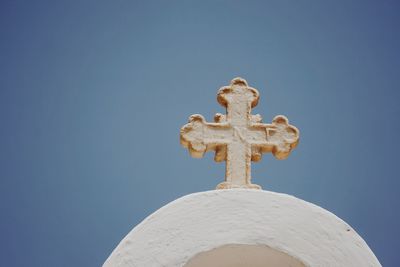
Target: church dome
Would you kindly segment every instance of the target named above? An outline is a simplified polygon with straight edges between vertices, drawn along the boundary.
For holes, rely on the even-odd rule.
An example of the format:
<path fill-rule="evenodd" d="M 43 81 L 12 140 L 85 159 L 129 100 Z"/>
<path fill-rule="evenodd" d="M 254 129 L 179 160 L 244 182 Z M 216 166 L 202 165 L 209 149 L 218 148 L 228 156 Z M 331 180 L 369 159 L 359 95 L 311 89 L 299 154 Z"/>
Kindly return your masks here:
<path fill-rule="evenodd" d="M 166 205 L 148 217 L 131 231 L 120 243 L 104 264 L 105 267 L 145 267 L 165 266 L 172 267 L 198 267 L 202 266 L 215 267 L 239 267 L 244 266 L 261 267 L 288 267 L 319 266 L 346 267 L 381 266 L 373 253 L 361 237 L 345 222 L 333 214 L 315 205 L 289 195 L 260 190 L 244 189 L 231 189 L 209 191 L 191 194 L 178 199 Z"/>

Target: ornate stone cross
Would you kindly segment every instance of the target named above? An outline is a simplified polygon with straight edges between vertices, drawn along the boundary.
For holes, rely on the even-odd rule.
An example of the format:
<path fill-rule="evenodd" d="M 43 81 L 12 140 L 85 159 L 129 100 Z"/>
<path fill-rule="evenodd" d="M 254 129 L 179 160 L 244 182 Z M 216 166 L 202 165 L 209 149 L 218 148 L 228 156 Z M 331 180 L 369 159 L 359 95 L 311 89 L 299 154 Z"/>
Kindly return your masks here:
<path fill-rule="evenodd" d="M 231 81 L 231 85 L 220 88 L 217 99 L 220 104 L 226 108 L 226 115 L 218 113 L 214 116 L 215 123 L 206 122 L 203 116 L 198 114 L 190 116 L 189 123 L 185 125 L 181 128 L 180 135 L 181 144 L 185 147 L 189 149 L 190 154 L 194 157 L 199 158 L 203 156 L 205 152 L 215 150 L 215 161 L 219 162 L 226 161 L 226 169 L 225 182 L 220 183 L 216 189 L 239 188 L 252 188 L 261 189 L 261 187 L 251 183 L 251 161 L 260 161 L 262 153 L 272 152 L 277 159 L 283 159 L 287 158 L 293 148 L 298 144 L 299 138 L 299 132 L 297 128 L 289 124 L 288 119 L 284 116 L 280 115 L 275 117 L 270 125 L 263 123 L 260 114 L 252 115 L 250 110 L 258 104 L 259 94 L 257 90 L 248 86 L 247 82 L 244 79 L 236 78 Z"/>

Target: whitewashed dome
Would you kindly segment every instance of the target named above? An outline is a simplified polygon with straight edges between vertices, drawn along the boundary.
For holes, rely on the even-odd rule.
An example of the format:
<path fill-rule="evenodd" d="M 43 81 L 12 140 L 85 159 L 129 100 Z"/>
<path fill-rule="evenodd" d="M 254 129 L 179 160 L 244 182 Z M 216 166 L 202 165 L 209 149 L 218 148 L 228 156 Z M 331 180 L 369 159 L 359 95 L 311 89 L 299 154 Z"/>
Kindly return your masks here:
<path fill-rule="evenodd" d="M 333 214 L 317 206 L 289 195 L 260 190 L 242 189 L 208 191 L 187 195 L 168 204 L 151 215 L 138 225 L 123 239 L 104 264 L 105 267 L 179 267 L 206 267 L 301 267 L 305 266 L 320 267 L 362 267 L 382 266 L 363 239 L 347 224 Z"/>

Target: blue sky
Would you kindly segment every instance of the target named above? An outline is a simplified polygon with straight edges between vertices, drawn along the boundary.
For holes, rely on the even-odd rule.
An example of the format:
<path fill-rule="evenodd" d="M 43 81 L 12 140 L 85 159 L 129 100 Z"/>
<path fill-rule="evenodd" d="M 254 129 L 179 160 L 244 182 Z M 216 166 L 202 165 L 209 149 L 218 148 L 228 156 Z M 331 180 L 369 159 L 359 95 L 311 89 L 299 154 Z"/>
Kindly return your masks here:
<path fill-rule="evenodd" d="M 224 164 L 214 163 L 212 153 L 200 160 L 191 158 L 179 142 L 179 130 L 192 113 L 201 113 L 209 120 L 224 109 L 216 102 L 216 91 L 239 75 L 260 91 L 261 99 L 254 112 L 263 115 L 265 123 L 282 113 L 301 131 L 301 143 L 286 161 L 279 161 L 267 154 L 260 163 L 253 164 L 253 181 L 267 190 L 288 193 L 327 209 L 346 221 L 364 238 L 384 266 L 395 266 L 399 262 L 398 245 L 400 234 L 398 155 L 400 51 L 400 5 L 395 1 L 96 1 L 5 1 L 0 3 L 0 229 L 1 243 L 0 257 L 4 266 L 100 266 L 123 237 L 145 217 L 170 201 L 189 193 L 213 189 L 224 177 Z"/>

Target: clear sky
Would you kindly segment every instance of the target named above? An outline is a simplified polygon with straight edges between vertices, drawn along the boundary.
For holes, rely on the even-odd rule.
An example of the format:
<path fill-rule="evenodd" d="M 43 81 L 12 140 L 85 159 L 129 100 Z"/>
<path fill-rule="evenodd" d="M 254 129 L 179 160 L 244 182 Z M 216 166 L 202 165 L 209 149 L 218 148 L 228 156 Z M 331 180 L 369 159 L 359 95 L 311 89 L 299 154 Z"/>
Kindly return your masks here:
<path fill-rule="evenodd" d="M 209 120 L 224 109 L 216 102 L 216 91 L 239 75 L 260 91 L 261 99 L 254 112 L 262 114 L 266 123 L 276 115 L 284 113 L 301 132 L 301 143 L 286 161 L 279 161 L 267 154 L 260 163 L 253 164 L 253 181 L 267 190 L 288 193 L 327 209 L 346 221 L 363 237 L 385 267 L 398 266 L 400 230 L 399 158 L 400 74 L 400 4 L 396 1 L 124 1 L 35 1 L 3 0 L 0 4 L 0 257 L 3 266 L 100 266 L 123 237 L 144 218 L 168 202 L 189 193 L 213 189 L 224 177 L 224 164 L 214 163 L 212 153 L 200 160 L 191 158 L 179 142 L 179 130 L 192 113 L 201 113 Z"/>

